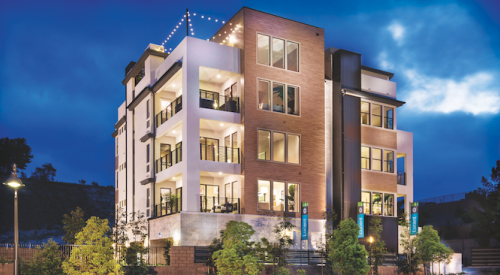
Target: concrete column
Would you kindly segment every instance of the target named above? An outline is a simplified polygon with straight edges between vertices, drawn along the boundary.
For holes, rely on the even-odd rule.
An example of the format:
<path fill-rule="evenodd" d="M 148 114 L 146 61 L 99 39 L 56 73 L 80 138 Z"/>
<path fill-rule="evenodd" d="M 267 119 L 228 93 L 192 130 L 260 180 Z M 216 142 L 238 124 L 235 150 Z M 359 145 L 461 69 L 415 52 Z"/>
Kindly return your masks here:
<path fill-rule="evenodd" d="M 183 169 L 182 167 L 183 189 L 182 199 L 183 207 L 183 211 L 190 212 L 199 212 L 200 190 L 200 169 L 199 164 L 200 160 L 199 145 L 199 138 L 200 118 L 199 109 L 199 66 L 196 61 L 195 54 L 190 52 L 190 40 L 188 37 L 185 44 L 186 48 L 186 53 L 183 58 L 183 64 L 182 69 L 183 77 L 182 81 L 183 85 L 183 93 L 182 98 L 183 102 L 182 135 L 183 144 L 182 155 Z"/>

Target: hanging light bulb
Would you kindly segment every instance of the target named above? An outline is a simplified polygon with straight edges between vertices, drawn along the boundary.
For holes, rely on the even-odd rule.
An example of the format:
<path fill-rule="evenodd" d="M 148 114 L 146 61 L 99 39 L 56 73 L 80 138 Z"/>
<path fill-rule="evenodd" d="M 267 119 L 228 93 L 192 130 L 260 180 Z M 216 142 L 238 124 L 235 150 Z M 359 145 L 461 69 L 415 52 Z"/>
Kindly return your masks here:
<path fill-rule="evenodd" d="M 194 35 L 194 33 L 191 34 Z"/>
<path fill-rule="evenodd" d="M 215 22 L 218 22 L 218 19 L 215 19 Z"/>
<path fill-rule="evenodd" d="M 195 13 L 192 15 L 196 16 L 196 13 Z"/>
<path fill-rule="evenodd" d="M 204 18 L 203 14 L 201 17 L 202 18 Z"/>
<path fill-rule="evenodd" d="M 223 25 L 225 22 L 226 21 L 222 21 Z"/>

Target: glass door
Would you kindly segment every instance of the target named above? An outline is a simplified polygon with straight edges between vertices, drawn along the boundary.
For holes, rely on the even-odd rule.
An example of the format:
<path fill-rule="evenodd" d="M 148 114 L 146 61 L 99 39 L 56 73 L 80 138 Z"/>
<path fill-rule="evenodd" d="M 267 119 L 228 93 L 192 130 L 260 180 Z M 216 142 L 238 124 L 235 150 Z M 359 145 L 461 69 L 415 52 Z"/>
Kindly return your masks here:
<path fill-rule="evenodd" d="M 219 140 L 217 139 L 202 137 L 200 137 L 200 154 L 201 160 L 219 161 Z"/>
<path fill-rule="evenodd" d="M 164 215 L 170 214 L 170 210 L 171 210 L 169 206 L 171 193 L 171 189 L 169 188 L 160 188 L 160 201 L 161 213 L 162 217 Z"/>
<path fill-rule="evenodd" d="M 213 212 L 211 213 L 217 212 L 217 209 L 221 210 L 220 209 L 219 192 L 219 186 L 211 185 L 200 184 L 200 188 L 201 204 L 202 202 L 201 208 L 201 212 Z"/>

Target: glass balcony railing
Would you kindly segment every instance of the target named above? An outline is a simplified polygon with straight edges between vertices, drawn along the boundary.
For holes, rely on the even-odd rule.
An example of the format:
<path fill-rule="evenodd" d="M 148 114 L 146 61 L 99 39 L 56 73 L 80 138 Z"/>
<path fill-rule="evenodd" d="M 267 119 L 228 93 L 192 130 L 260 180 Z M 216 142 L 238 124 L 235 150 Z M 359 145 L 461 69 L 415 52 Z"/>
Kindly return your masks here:
<path fill-rule="evenodd" d="M 156 173 L 158 173 L 178 163 L 182 160 L 182 148 L 178 148 L 174 150 L 169 152 L 165 155 L 159 159 L 156 160 Z"/>
<path fill-rule="evenodd" d="M 406 173 L 404 172 L 397 172 L 397 184 L 402 185 L 406 185 Z"/>
<path fill-rule="evenodd" d="M 200 196 L 200 212 L 211 213 L 225 213 L 240 214 L 240 200 L 241 199 L 237 198 L 206 196 Z"/>
<path fill-rule="evenodd" d="M 220 95 L 219 93 L 210 91 L 202 90 L 200 88 L 200 107 L 205 108 L 224 111 L 231 112 L 240 113 L 239 102 L 239 98 L 237 97 Z"/>
<path fill-rule="evenodd" d="M 220 146 L 200 144 L 200 159 L 203 160 L 213 161 L 220 162 L 233 163 L 240 164 L 240 148 L 236 148 Z"/>
<path fill-rule="evenodd" d="M 179 213 L 182 211 L 182 203 L 181 198 L 176 198 L 178 199 L 171 199 L 167 202 L 162 203 L 155 206 L 155 217 L 160 217 L 169 215 Z"/>
<path fill-rule="evenodd" d="M 182 110 L 182 95 L 181 95 L 173 101 L 164 109 L 159 113 L 156 116 L 156 127 L 158 127 L 164 123 L 172 117 L 181 110 Z"/>

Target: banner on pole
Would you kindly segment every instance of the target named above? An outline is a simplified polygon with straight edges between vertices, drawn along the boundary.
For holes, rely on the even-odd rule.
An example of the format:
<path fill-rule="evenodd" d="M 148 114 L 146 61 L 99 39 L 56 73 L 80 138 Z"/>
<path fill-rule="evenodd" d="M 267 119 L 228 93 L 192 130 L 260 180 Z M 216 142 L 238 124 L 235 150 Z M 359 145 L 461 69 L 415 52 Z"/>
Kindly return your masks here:
<path fill-rule="evenodd" d="M 358 238 L 364 238 L 364 209 L 363 202 L 358 202 L 357 213 L 357 223 L 359 227 L 359 231 Z"/>
<path fill-rule="evenodd" d="M 410 219 L 411 225 L 411 235 L 416 235 L 418 232 L 418 220 L 419 218 L 418 213 L 419 203 L 417 202 L 413 202 L 415 203 L 411 203 L 411 221 Z"/>
<path fill-rule="evenodd" d="M 301 209 L 301 240 L 308 240 L 308 202 L 302 202 Z"/>

